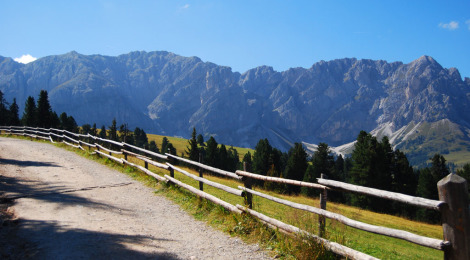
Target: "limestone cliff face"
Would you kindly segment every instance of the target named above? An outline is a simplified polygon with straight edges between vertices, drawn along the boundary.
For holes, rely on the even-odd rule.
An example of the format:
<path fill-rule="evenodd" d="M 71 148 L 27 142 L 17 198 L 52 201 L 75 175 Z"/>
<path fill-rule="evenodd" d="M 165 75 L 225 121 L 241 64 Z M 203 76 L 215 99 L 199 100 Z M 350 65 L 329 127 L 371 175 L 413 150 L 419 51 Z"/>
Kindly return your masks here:
<path fill-rule="evenodd" d="M 444 69 L 432 57 L 424 56 L 408 64 L 368 60 L 344 59 L 317 62 L 310 68 L 294 68 L 281 72 L 274 71 L 272 67 L 264 66 L 252 69 L 242 74 L 232 72 L 230 68 L 203 61 L 196 57 L 183 57 L 167 52 L 134 52 L 114 57 L 95 55 L 88 56 L 71 52 L 63 55 L 45 57 L 25 65 L 17 63 L 9 58 L 0 57 L 0 88 L 9 102 L 15 96 L 22 111 L 25 100 L 30 95 L 36 98 L 41 89 L 48 90 L 53 110 L 73 115 L 79 124 L 90 123 L 108 126 L 114 117 L 121 123 L 127 123 L 132 127 L 140 126 L 148 132 L 188 137 L 193 126 L 202 134 L 215 136 L 217 141 L 231 145 L 254 147 L 259 139 L 268 138 L 273 145 L 286 150 L 292 142 L 301 141 L 310 143 L 325 142 L 334 146 L 354 141 L 360 130 L 382 129 L 384 125 L 393 132 L 411 123 L 436 122 L 446 119 L 460 127 L 462 132 L 467 132 L 470 126 L 470 79 L 462 80 L 456 68 Z"/>

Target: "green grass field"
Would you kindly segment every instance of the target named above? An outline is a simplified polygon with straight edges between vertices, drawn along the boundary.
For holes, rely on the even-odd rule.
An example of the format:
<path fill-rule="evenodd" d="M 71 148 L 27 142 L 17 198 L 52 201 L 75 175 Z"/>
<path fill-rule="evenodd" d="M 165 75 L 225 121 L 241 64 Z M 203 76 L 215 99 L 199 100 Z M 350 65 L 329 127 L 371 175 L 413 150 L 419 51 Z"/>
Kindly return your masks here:
<path fill-rule="evenodd" d="M 172 143 L 176 150 L 176 153 L 179 157 L 187 148 L 188 144 L 188 140 L 183 138 L 173 137 L 168 137 L 167 135 L 167 139 Z M 158 147 L 161 148 L 162 140 L 165 136 L 152 134 L 147 134 L 148 141 L 155 141 Z M 249 148 L 245 148 L 235 147 L 233 148 L 237 150 L 240 160 L 241 162 L 242 160 L 244 155 L 249 152 L 253 155 L 254 150 Z"/>

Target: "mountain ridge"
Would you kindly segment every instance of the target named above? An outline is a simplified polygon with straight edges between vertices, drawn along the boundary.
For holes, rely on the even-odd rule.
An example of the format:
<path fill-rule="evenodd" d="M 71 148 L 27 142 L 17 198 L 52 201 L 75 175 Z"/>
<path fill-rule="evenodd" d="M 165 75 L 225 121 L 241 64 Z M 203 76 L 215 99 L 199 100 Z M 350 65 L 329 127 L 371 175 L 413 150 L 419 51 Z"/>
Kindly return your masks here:
<path fill-rule="evenodd" d="M 456 68 L 445 69 L 430 56 L 423 56 L 407 64 L 377 60 L 349 58 L 316 62 L 309 68 L 293 68 L 279 72 L 268 66 L 259 66 L 243 73 L 233 72 L 231 68 L 204 61 L 197 57 L 183 57 L 167 51 L 146 52 L 138 51 L 116 56 L 84 55 L 73 51 L 62 55 L 48 56 L 27 64 L 20 64 L 10 58 L 0 57 L 0 87 L 8 101 L 16 96 L 21 112 L 27 96 L 36 96 L 42 88 L 48 90 L 53 109 L 73 115 L 79 124 L 96 122 L 99 126 L 108 124 L 115 117 L 119 123 L 127 123 L 132 127 L 140 126 L 149 132 L 178 136 L 188 136 L 193 126 L 206 136 L 214 135 L 219 142 L 246 147 L 254 147 L 259 139 L 268 138 L 273 145 L 286 151 L 293 142 L 319 143 L 324 142 L 336 147 L 355 140 L 360 130 L 373 131 L 386 124 L 394 132 L 412 123 L 427 122 L 431 123 L 446 119 L 461 128 L 465 140 L 469 139 L 470 117 L 465 111 L 470 111 L 470 78 L 463 79 Z"/>

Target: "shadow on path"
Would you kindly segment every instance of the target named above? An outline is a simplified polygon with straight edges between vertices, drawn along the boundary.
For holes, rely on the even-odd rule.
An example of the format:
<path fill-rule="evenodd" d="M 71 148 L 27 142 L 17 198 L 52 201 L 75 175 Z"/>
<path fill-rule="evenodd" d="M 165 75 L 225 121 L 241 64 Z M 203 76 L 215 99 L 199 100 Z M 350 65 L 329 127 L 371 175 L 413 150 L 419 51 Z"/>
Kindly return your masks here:
<path fill-rule="evenodd" d="M 169 259 L 167 260 L 179 259 L 176 255 L 165 252 L 157 245 L 159 241 L 173 241 L 171 240 L 161 239 L 148 236 L 115 234 L 77 229 L 72 229 L 66 226 L 62 226 L 55 222 L 48 221 L 28 220 L 19 219 L 13 232 L 10 229 L 9 240 L 5 244 L 23 241 L 23 247 L 21 251 L 11 251 L 5 253 L 11 255 L 2 255 L 6 259 L 24 258 L 41 259 Z M 151 253 L 128 249 L 127 245 L 139 245 L 151 251 L 161 251 Z"/>
<path fill-rule="evenodd" d="M 6 164 L 15 165 L 21 167 L 32 167 L 30 166 L 37 167 L 62 167 L 62 166 L 55 164 L 57 163 L 51 162 L 31 161 L 23 161 L 19 160 L 9 159 L 0 158 L 0 164 Z"/>
<path fill-rule="evenodd" d="M 80 196 L 78 188 L 76 193 L 69 187 L 57 185 L 52 185 L 38 181 L 24 180 L 20 178 L 4 176 L 0 175 L 0 192 L 1 202 L 10 202 L 14 204 L 15 199 L 30 197 L 39 200 L 57 204 L 60 206 L 84 206 L 92 208 L 103 208 L 109 210 L 118 210 L 123 214 L 125 214 L 126 210 L 120 209 L 110 205 L 94 201 L 90 199 Z"/>

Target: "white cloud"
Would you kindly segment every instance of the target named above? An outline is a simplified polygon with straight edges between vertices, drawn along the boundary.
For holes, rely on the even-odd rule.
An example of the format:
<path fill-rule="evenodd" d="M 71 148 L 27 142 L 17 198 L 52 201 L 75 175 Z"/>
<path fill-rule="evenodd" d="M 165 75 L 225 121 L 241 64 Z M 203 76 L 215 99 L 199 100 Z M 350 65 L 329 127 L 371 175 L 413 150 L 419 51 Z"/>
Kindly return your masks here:
<path fill-rule="evenodd" d="M 470 20 L 467 20 L 466 23 L 468 27 L 469 31 L 470 29 Z"/>
<path fill-rule="evenodd" d="M 439 26 L 440 27 L 444 29 L 453 30 L 455 30 L 459 28 L 459 23 L 455 21 L 452 21 L 448 23 L 440 23 Z"/>
<path fill-rule="evenodd" d="M 182 8 L 183 9 L 187 9 L 191 6 L 189 4 L 185 4 Z"/>
<path fill-rule="evenodd" d="M 38 59 L 34 57 L 29 54 L 25 54 L 27 55 L 23 55 L 19 58 L 14 58 L 15 61 L 21 63 L 26 64 L 34 61 Z"/>

